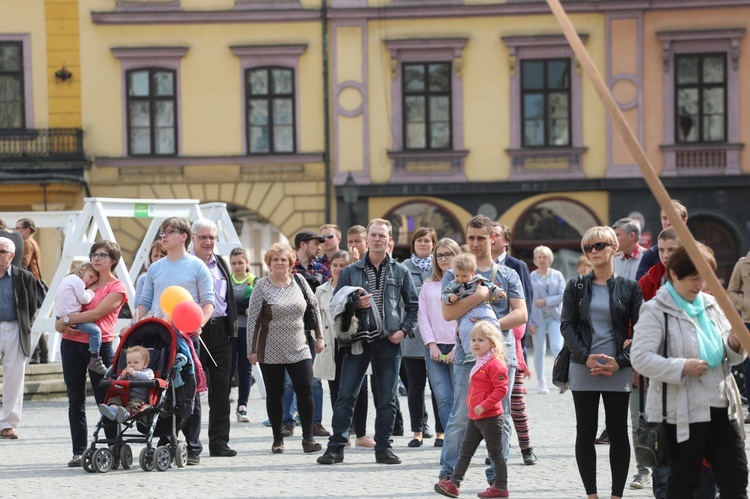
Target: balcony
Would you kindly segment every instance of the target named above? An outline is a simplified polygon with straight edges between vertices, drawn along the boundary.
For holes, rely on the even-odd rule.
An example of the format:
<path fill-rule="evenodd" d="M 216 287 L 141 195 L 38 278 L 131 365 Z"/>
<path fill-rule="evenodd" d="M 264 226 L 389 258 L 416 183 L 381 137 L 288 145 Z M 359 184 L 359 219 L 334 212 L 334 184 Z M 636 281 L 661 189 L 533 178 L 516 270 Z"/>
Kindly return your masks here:
<path fill-rule="evenodd" d="M 73 128 L 56 128 L 54 129 L 0 129 L 0 163 L 19 162 L 46 162 L 69 161 L 85 161 L 83 145 L 83 130 Z"/>
<path fill-rule="evenodd" d="M 671 145 L 660 145 L 664 159 L 664 167 L 661 176 L 693 176 L 716 175 L 740 175 L 740 154 L 743 144 L 733 143 L 688 144 L 682 143 Z"/>

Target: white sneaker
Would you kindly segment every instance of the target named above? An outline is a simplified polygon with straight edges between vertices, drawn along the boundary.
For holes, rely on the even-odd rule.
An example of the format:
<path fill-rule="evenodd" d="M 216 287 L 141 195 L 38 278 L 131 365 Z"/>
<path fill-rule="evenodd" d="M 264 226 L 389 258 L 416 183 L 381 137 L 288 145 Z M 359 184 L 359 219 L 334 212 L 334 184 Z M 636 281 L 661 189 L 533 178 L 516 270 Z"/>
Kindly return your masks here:
<path fill-rule="evenodd" d="M 237 409 L 236 414 L 237 422 L 244 423 L 249 423 L 250 419 L 248 415 L 246 410 L 246 406 L 239 406 Z"/>
<path fill-rule="evenodd" d="M 538 393 L 541 394 L 548 394 L 549 392 L 546 382 L 544 379 L 542 379 L 538 381 Z"/>
<path fill-rule="evenodd" d="M 632 482 L 630 483 L 630 487 L 634 489 L 643 489 L 651 484 L 651 479 L 650 475 L 646 474 L 636 474 L 633 478 Z"/>

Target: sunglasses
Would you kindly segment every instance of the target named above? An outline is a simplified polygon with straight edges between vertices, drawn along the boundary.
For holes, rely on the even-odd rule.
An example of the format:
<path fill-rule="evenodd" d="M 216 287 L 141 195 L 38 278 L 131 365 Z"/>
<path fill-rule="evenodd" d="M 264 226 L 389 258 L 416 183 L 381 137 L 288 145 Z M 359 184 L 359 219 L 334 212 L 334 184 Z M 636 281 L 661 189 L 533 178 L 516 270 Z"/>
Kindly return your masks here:
<path fill-rule="evenodd" d="M 329 234 L 321 236 L 325 239 L 331 239 L 335 238 L 335 235 L 333 234 Z"/>
<path fill-rule="evenodd" d="M 110 258 L 110 255 L 107 253 L 91 253 L 89 256 L 90 260 Z"/>
<path fill-rule="evenodd" d="M 583 248 L 585 253 L 590 253 L 595 249 L 598 251 L 602 251 L 606 247 L 611 245 L 610 243 L 602 242 L 597 242 L 597 243 L 586 245 L 585 244 Z"/>

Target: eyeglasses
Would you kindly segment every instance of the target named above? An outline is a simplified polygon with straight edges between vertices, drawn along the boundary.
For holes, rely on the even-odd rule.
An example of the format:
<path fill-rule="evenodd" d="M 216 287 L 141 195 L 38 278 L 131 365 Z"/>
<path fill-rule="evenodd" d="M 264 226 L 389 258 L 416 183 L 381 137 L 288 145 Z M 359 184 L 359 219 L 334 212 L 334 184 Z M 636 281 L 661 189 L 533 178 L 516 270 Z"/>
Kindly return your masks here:
<path fill-rule="evenodd" d="M 334 234 L 328 234 L 321 236 L 325 239 L 332 239 L 336 237 Z"/>
<path fill-rule="evenodd" d="M 178 233 L 182 233 L 182 231 L 170 229 L 168 229 L 164 231 L 161 231 L 158 233 L 159 237 L 167 236 L 171 236 L 173 234 Z"/>
<path fill-rule="evenodd" d="M 196 235 L 196 238 L 200 240 L 201 241 L 214 241 L 217 239 L 216 236 L 210 235 Z"/>
<path fill-rule="evenodd" d="M 90 260 L 110 258 L 110 255 L 107 253 L 91 253 L 89 256 Z"/>
<path fill-rule="evenodd" d="M 1 249 L 0 251 L 0 255 L 11 254 L 12 254 L 12 252 L 7 250 Z"/>
<path fill-rule="evenodd" d="M 598 251 L 602 251 L 605 247 L 610 246 L 611 246 L 611 243 L 601 242 L 597 242 L 597 243 L 586 245 L 585 244 L 583 248 L 585 252 L 586 253 L 590 253 L 595 249 Z"/>
<path fill-rule="evenodd" d="M 435 256 L 437 260 L 441 260 L 442 259 L 447 260 L 454 257 L 455 255 L 454 253 L 450 252 L 448 253 L 436 253 Z"/>

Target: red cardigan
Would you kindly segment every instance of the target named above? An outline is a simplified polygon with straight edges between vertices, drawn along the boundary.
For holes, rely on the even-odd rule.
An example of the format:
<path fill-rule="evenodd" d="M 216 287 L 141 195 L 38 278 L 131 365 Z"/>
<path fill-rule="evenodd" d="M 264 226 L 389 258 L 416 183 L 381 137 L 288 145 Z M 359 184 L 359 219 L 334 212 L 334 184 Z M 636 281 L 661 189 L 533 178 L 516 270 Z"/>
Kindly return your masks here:
<path fill-rule="evenodd" d="M 497 359 L 492 359 L 483 366 L 471 377 L 468 394 L 466 400 L 469 418 L 474 420 L 494 417 L 503 414 L 502 405 L 502 401 L 505 397 L 508 390 L 508 367 Z M 477 405 L 481 405 L 485 411 L 481 415 L 477 415 L 474 410 Z"/>
<path fill-rule="evenodd" d="M 660 262 L 650 268 L 647 274 L 644 274 L 638 282 L 642 292 L 644 302 L 651 300 L 655 295 L 661 284 L 661 280 L 665 272 L 665 266 Z"/>

